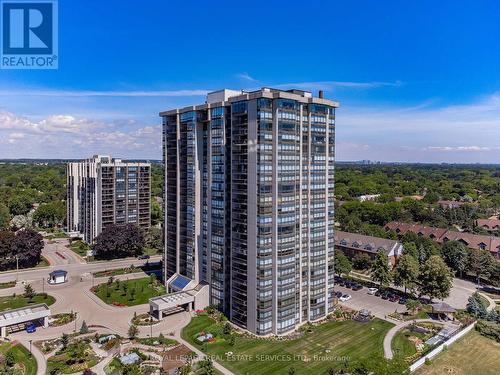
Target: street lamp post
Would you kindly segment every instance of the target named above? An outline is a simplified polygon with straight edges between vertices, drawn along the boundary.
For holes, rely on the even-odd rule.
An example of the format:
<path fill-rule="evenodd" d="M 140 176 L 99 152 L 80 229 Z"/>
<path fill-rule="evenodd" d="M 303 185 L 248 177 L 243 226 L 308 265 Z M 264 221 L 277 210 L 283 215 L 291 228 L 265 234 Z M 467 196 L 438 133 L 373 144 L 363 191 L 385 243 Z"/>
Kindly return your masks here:
<path fill-rule="evenodd" d="M 29 342 L 30 346 L 29 352 L 30 350 L 30 356 L 32 356 L 32 341 L 30 338 Z"/>
<path fill-rule="evenodd" d="M 78 314 L 79 313 L 75 312 L 75 328 L 74 330 L 76 333 L 77 329 L 77 324 Z"/>

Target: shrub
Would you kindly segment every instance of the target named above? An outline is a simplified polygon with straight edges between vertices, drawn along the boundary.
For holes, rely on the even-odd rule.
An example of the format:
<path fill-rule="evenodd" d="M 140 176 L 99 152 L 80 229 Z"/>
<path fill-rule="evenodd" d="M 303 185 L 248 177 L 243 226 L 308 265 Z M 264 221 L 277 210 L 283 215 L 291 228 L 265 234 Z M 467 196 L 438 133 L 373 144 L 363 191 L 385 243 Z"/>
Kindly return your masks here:
<path fill-rule="evenodd" d="M 478 321 L 475 327 L 476 331 L 477 331 L 482 335 L 498 342 L 500 342 L 500 325 L 492 322 L 485 321 L 479 320 L 481 321 Z"/>

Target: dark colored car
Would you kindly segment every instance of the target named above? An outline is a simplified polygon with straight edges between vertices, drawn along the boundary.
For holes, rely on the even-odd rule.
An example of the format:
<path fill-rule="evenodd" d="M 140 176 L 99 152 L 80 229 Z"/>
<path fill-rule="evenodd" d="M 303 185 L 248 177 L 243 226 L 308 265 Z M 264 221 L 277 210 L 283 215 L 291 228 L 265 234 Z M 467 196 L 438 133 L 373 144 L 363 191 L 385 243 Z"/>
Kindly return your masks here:
<path fill-rule="evenodd" d="M 351 288 L 353 284 L 351 281 L 346 281 L 345 283 L 345 287 L 347 288 Z"/>
<path fill-rule="evenodd" d="M 396 294 L 392 294 L 392 296 L 388 299 L 392 302 L 398 302 L 400 298 L 400 296 Z"/>
<path fill-rule="evenodd" d="M 401 297 L 398 302 L 400 304 L 405 305 L 407 301 L 407 298 L 405 297 Z"/>
<path fill-rule="evenodd" d="M 391 293 L 387 292 L 386 292 L 382 294 L 381 297 L 382 299 L 387 300 L 391 297 Z"/>
<path fill-rule="evenodd" d="M 26 326 L 26 332 L 29 333 L 35 333 L 36 331 L 36 325 L 33 323 L 28 323 Z"/>
<path fill-rule="evenodd" d="M 343 293 L 339 291 L 337 291 L 335 292 L 334 293 L 337 298 L 340 298 L 341 297 Z"/>
<path fill-rule="evenodd" d="M 359 284 L 356 284 L 352 289 L 355 291 L 359 291 L 359 290 L 363 289 L 363 286 Z"/>
<path fill-rule="evenodd" d="M 379 290 L 376 291 L 374 295 L 378 297 L 381 297 L 382 296 L 384 292 L 383 291 L 379 289 Z"/>
<path fill-rule="evenodd" d="M 142 255 L 138 256 L 138 259 L 141 260 L 145 260 L 150 259 L 150 256 L 148 255 Z"/>
<path fill-rule="evenodd" d="M 345 286 L 345 282 L 347 282 L 343 279 L 341 279 L 338 281 L 338 285 L 343 286 Z"/>

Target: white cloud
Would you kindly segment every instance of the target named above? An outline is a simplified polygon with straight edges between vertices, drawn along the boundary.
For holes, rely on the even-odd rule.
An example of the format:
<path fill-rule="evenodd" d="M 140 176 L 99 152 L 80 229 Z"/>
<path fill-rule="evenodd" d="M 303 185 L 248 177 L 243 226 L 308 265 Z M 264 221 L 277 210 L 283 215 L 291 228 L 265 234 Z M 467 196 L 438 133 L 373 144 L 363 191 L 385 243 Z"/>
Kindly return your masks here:
<path fill-rule="evenodd" d="M 499 162 L 500 156 L 500 94 L 494 94 L 471 103 L 458 105 L 437 106 L 431 102 L 411 107 L 394 106 L 390 107 L 350 107 L 348 103 L 337 111 L 337 138 L 344 141 L 370 144 L 377 152 L 360 153 L 358 159 L 421 161 L 470 162 Z"/>
<path fill-rule="evenodd" d="M 398 87 L 404 84 L 400 81 L 388 82 L 379 81 L 361 82 L 339 81 L 313 81 L 309 82 L 302 82 L 279 84 L 272 86 L 278 88 L 294 88 L 313 91 L 314 90 L 322 90 L 329 91 L 334 90 L 340 88 L 357 89 L 361 89 L 361 90 L 378 88 L 383 87 Z"/>
<path fill-rule="evenodd" d="M 0 158 L 20 157 L 55 158 L 82 158 L 97 153 L 103 153 L 115 155 L 119 157 L 131 157 L 160 158 L 161 152 L 161 125 L 150 125 L 142 126 L 134 122 L 125 121 L 125 124 L 104 122 L 64 115 L 53 115 L 39 121 L 35 121 L 4 111 L 0 111 L 0 138 L 3 145 L 0 149 Z"/>
<path fill-rule="evenodd" d="M 237 74 L 237 78 L 251 82 L 257 82 L 259 81 L 248 74 L 249 73 L 244 72 L 243 73 Z"/>

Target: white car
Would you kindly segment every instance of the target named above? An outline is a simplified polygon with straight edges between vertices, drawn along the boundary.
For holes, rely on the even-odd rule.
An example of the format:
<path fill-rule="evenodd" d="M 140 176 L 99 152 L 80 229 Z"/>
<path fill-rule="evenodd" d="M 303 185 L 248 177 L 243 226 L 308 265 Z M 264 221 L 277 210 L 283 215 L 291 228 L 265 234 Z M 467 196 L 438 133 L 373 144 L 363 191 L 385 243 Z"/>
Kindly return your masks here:
<path fill-rule="evenodd" d="M 378 288 L 372 288 L 374 287 L 368 289 L 368 294 L 373 295 L 378 291 Z"/>
<path fill-rule="evenodd" d="M 339 299 L 339 301 L 344 302 L 349 301 L 352 297 L 352 296 L 348 294 L 346 294 L 342 295 Z"/>

